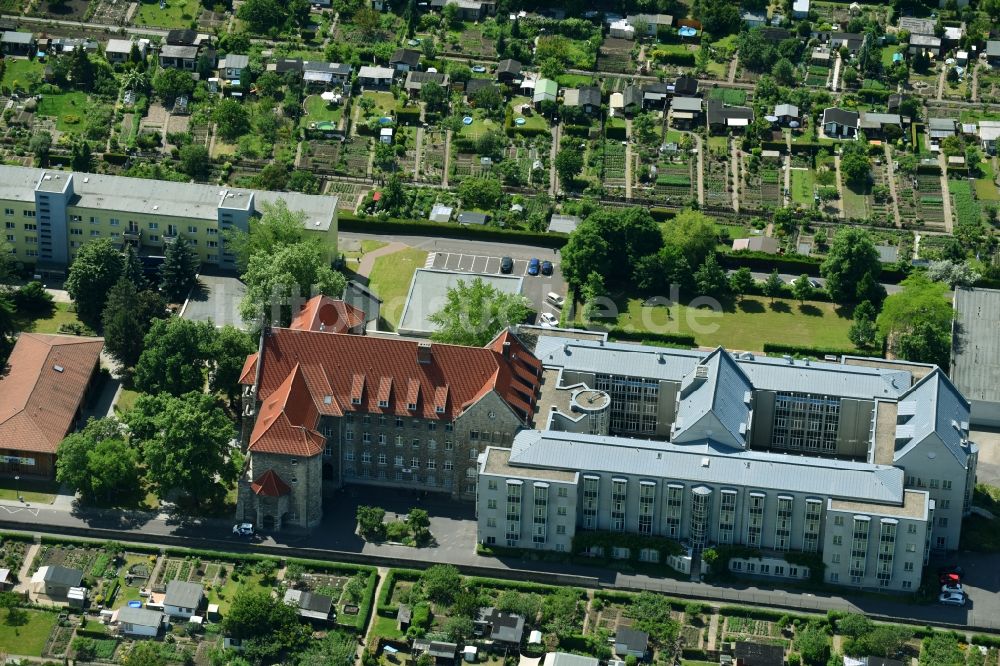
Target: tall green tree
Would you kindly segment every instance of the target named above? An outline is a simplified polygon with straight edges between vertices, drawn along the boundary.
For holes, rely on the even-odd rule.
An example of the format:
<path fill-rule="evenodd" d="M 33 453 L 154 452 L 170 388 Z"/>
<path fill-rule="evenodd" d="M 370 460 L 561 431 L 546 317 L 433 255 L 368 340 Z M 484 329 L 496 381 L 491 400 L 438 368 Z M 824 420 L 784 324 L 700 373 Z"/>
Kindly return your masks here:
<path fill-rule="evenodd" d="M 776 268 L 772 272 L 765 281 L 763 285 L 764 294 L 773 302 L 775 298 L 781 296 L 784 290 L 784 286 L 781 278 Z"/>
<path fill-rule="evenodd" d="M 93 155 L 88 141 L 80 141 L 73 144 L 72 151 L 71 166 L 74 171 L 81 172 L 89 172 L 93 171 Z"/>
<path fill-rule="evenodd" d="M 194 81 L 190 73 L 179 69 L 171 68 L 165 68 L 158 71 L 152 82 L 156 94 L 165 101 L 170 102 L 183 95 L 192 95 L 194 88 Z"/>
<path fill-rule="evenodd" d="M 877 314 L 873 305 L 867 300 L 857 305 L 854 311 L 852 324 L 848 332 L 848 337 L 855 346 L 862 349 L 870 349 L 875 347 L 878 336 L 878 332 L 875 321 Z"/>
<path fill-rule="evenodd" d="M 718 237 L 714 222 L 711 218 L 698 211 L 687 209 L 675 216 L 663 229 L 663 242 L 668 245 L 673 245 L 682 251 L 690 266 L 700 266 L 710 254 L 714 252 Z"/>
<path fill-rule="evenodd" d="M 245 588 L 236 594 L 229 610 L 223 620 L 223 629 L 227 635 L 244 642 L 244 656 L 256 663 L 285 663 L 281 656 L 297 652 L 308 644 L 311 632 L 307 626 L 299 622 L 297 609 L 284 603 L 266 591 L 253 591 Z"/>
<path fill-rule="evenodd" d="M 324 294 L 338 299 L 342 296 L 346 283 L 344 275 L 332 269 L 317 242 L 305 241 L 277 248 L 269 253 L 257 253 L 250 257 L 247 269 L 243 276 L 247 291 L 239 309 L 245 322 L 257 322 L 262 316 L 277 325 L 286 325 L 290 322 L 292 313 L 291 306 L 294 299 L 304 299 L 316 294 Z"/>
<path fill-rule="evenodd" d="M 471 346 L 484 346 L 507 326 L 523 322 L 528 316 L 530 309 L 527 299 L 519 294 L 504 293 L 477 277 L 470 282 L 459 280 L 456 287 L 448 289 L 445 303 L 442 308 L 427 318 L 439 328 L 431 337 L 441 342 Z"/>
<path fill-rule="evenodd" d="M 153 322 L 144 340 L 144 347 L 136 365 L 135 384 L 137 389 L 146 393 L 155 394 L 163 392 L 176 396 L 195 391 L 201 391 L 205 384 L 205 373 L 215 336 L 215 328 L 209 322 L 196 322 L 176 317 L 169 319 L 160 319 Z"/>
<path fill-rule="evenodd" d="M 144 268 L 139 258 L 133 245 L 130 244 L 126 246 L 124 253 L 122 277 L 135 286 L 137 290 L 142 290 L 147 289 L 149 285 L 145 275 Z"/>
<path fill-rule="evenodd" d="M 719 264 L 714 254 L 709 254 L 699 267 L 695 274 L 695 281 L 699 295 L 707 296 L 722 297 L 728 292 L 729 284 L 725 271 Z"/>
<path fill-rule="evenodd" d="M 181 234 L 172 242 L 167 244 L 163 263 L 160 268 L 160 287 L 166 298 L 171 302 L 182 302 L 197 283 L 197 273 L 199 266 L 198 258 L 185 236 Z"/>
<path fill-rule="evenodd" d="M 592 271 L 601 274 L 609 285 L 622 283 L 632 277 L 635 265 L 641 257 L 658 252 L 663 245 L 663 236 L 658 225 L 646 209 L 634 207 L 625 209 L 600 209 L 589 216 L 574 230 L 562 252 L 562 266 L 564 277 L 573 286 L 579 289 Z M 697 263 L 692 265 L 699 265 L 705 257 L 701 257 Z"/>
<path fill-rule="evenodd" d="M 730 291 L 741 300 L 743 296 L 749 293 L 754 288 L 754 279 L 749 268 L 744 266 L 738 269 L 730 275 L 729 279 L 730 287 Z"/>
<path fill-rule="evenodd" d="M 234 98 L 225 98 L 216 104 L 212 117 L 222 138 L 228 141 L 233 141 L 250 131 L 250 116 L 245 106 Z"/>
<path fill-rule="evenodd" d="M 191 143 L 184 146 L 180 149 L 180 170 L 195 180 L 200 181 L 206 180 L 210 172 L 210 157 L 207 149 L 204 145 Z"/>
<path fill-rule="evenodd" d="M 232 229 L 224 231 L 224 239 L 228 249 L 236 256 L 239 269 L 245 270 L 251 256 L 258 253 L 271 253 L 285 246 L 296 244 L 304 239 L 304 226 L 306 222 L 305 212 L 290 210 L 285 199 L 279 198 L 273 203 L 263 203 L 261 216 L 250 220 L 248 232 Z"/>
<path fill-rule="evenodd" d="M 138 362 L 143 349 L 144 340 L 154 320 L 164 318 L 168 315 L 165 302 L 159 294 L 149 291 L 139 291 L 132 282 L 123 277 L 116 284 L 109 293 L 102 317 L 105 348 L 109 355 L 126 368 L 134 367 Z"/>
<path fill-rule="evenodd" d="M 807 274 L 802 274 L 799 278 L 795 280 L 792 286 L 793 296 L 802 303 L 812 298 L 815 291 Z"/>
<path fill-rule="evenodd" d="M 141 483 L 141 469 L 138 451 L 129 443 L 121 424 L 115 418 L 91 419 L 83 429 L 66 437 L 59 446 L 56 467 L 56 479 L 78 492 L 87 500 L 111 503 L 120 498 L 133 499 L 138 496 Z"/>
<path fill-rule="evenodd" d="M 80 249 L 70 267 L 65 286 L 76 305 L 77 315 L 83 323 L 95 329 L 100 327 L 102 314 L 109 292 L 122 275 L 124 267 L 123 255 L 114 246 L 111 239 L 100 239 L 84 244 Z"/>
<path fill-rule="evenodd" d="M 142 454 L 148 468 L 147 480 L 161 498 L 177 490 L 190 498 L 196 506 L 223 498 L 229 485 L 237 476 L 238 451 L 230 446 L 237 432 L 230 419 L 212 396 L 192 391 L 179 397 L 163 393 L 152 395 L 140 395 L 133 409 L 125 414 L 124 419 L 134 439 L 141 442 Z"/>
<path fill-rule="evenodd" d="M 209 347 L 210 351 L 208 357 L 213 365 L 210 384 L 212 391 L 221 393 L 227 396 L 233 405 L 240 389 L 238 382 L 241 371 L 248 355 L 256 351 L 256 343 L 249 333 L 240 329 L 228 325 L 217 330 Z"/>
<path fill-rule="evenodd" d="M 838 231 L 833 240 L 826 258 L 821 266 L 821 274 L 826 280 L 826 288 L 832 299 L 838 303 L 852 303 L 870 297 L 863 293 L 859 299 L 858 286 L 866 275 L 876 280 L 881 270 L 878 253 L 870 235 L 864 229 L 854 228 L 846 228 Z"/>
<path fill-rule="evenodd" d="M 560 181 L 564 187 L 572 187 L 576 178 L 583 169 L 583 157 L 578 148 L 568 146 L 560 149 L 555 158 L 555 167 L 559 177 Z"/>

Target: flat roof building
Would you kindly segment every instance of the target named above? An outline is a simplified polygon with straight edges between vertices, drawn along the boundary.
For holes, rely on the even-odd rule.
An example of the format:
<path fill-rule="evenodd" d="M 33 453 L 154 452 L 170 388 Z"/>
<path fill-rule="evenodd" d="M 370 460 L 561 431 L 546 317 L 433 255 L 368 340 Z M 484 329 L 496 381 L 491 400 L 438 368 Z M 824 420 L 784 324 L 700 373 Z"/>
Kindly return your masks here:
<path fill-rule="evenodd" d="M 956 317 L 954 325 L 952 352 L 950 368 L 952 379 L 957 387 L 968 399 L 971 405 L 970 423 L 981 426 L 1000 427 L 1000 323 L 1000 290 L 959 287 L 955 289 L 953 301 Z"/>
<path fill-rule="evenodd" d="M 318 237 L 331 260 L 335 255 L 337 235 L 337 198 L 291 192 L 272 192 L 215 185 L 164 181 L 3 165 L 0 169 L 0 198 L 14 254 L 23 262 L 54 270 L 65 270 L 82 245 L 92 239 L 109 238 L 118 244 L 128 242 L 136 246 L 141 255 L 162 256 L 167 243 L 182 233 L 188 238 L 202 263 L 235 270 L 235 257 L 226 247 L 224 230 L 231 228 L 248 231 L 250 219 L 262 213 L 266 206 L 283 200 L 290 210 L 304 214 L 303 226 L 308 237 Z"/>

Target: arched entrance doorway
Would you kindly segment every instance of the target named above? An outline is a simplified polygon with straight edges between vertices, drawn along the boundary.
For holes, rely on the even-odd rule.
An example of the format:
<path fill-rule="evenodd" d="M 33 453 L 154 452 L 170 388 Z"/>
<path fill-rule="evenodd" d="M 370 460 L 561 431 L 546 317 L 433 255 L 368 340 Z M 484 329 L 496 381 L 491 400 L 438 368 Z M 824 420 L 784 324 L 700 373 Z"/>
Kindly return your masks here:
<path fill-rule="evenodd" d="M 263 517 L 263 530 L 273 530 L 275 527 L 275 516 L 268 514 Z"/>

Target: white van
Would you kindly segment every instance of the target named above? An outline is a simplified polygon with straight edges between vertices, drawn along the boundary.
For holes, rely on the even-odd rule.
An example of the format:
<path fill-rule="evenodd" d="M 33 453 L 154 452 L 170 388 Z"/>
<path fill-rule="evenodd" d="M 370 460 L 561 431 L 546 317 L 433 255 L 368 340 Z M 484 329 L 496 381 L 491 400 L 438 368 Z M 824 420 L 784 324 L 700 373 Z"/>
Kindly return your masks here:
<path fill-rule="evenodd" d="M 546 295 L 546 299 L 551 303 L 561 309 L 564 304 L 565 298 L 554 292 L 550 292 Z"/>

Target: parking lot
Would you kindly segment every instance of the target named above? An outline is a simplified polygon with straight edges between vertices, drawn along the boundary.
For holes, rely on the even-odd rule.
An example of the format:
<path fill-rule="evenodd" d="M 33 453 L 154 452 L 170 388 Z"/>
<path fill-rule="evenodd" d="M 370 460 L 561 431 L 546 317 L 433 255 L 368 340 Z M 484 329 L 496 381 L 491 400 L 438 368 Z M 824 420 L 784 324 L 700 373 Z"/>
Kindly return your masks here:
<path fill-rule="evenodd" d="M 540 261 L 549 260 L 553 265 L 553 274 L 548 276 L 541 275 L 531 276 L 527 274 L 529 260 L 524 258 L 514 258 L 510 275 L 523 277 L 522 292 L 531 302 L 533 308 L 539 312 L 550 312 L 558 316 L 559 310 L 545 299 L 546 293 L 553 292 L 566 296 L 566 285 L 561 275 L 558 255 L 538 256 Z M 428 255 L 426 267 L 457 272 L 488 274 L 500 274 L 501 256 L 495 256 L 441 252 L 433 252 Z"/>

